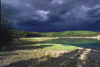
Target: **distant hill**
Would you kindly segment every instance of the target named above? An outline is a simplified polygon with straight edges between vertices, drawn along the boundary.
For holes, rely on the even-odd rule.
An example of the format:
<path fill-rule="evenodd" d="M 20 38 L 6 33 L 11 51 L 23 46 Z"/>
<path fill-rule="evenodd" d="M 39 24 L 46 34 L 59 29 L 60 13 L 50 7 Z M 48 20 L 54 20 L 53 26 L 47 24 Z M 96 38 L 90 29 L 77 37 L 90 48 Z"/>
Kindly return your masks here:
<path fill-rule="evenodd" d="M 53 37 L 57 36 L 60 37 L 64 36 L 68 37 L 73 36 L 95 36 L 100 35 L 100 32 L 90 31 L 64 31 L 60 32 L 46 32 L 40 33 L 46 36 L 55 36 Z"/>

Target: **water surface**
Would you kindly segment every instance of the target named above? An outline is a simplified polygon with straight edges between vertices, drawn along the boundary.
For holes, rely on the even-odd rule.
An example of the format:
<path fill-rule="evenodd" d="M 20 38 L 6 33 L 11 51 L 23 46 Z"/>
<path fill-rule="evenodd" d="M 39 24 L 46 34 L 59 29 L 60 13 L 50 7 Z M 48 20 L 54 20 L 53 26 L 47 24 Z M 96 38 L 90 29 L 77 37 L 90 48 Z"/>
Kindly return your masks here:
<path fill-rule="evenodd" d="M 57 44 L 68 45 L 80 47 L 85 48 L 98 49 L 100 49 L 100 40 L 93 39 L 79 38 L 58 38 L 60 39 L 56 39 L 44 41 L 44 42 L 49 43 L 53 43 Z"/>

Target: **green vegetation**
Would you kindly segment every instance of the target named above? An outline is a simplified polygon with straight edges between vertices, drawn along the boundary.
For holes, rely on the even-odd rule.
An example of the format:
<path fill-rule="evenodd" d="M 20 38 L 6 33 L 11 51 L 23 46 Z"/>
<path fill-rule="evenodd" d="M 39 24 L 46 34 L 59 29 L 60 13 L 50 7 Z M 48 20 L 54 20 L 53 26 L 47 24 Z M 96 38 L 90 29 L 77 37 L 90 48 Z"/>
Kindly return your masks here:
<path fill-rule="evenodd" d="M 32 37 L 78 37 L 76 36 L 81 37 L 87 37 L 88 35 L 88 37 L 100 35 L 100 34 L 99 30 L 98 32 L 92 31 L 69 31 L 55 32 L 30 32 L 23 30 L 19 31 L 15 30 L 13 32 L 13 36 L 17 38 L 21 38 L 19 37 L 23 38 Z"/>
<path fill-rule="evenodd" d="M 34 44 L 30 46 L 38 46 L 39 47 L 40 46 L 40 48 L 44 45 L 44 46 L 47 46 L 47 47 L 44 47 L 45 49 L 55 49 L 55 50 L 73 50 L 77 48 L 76 46 L 71 46 L 71 45 L 56 44 L 56 43 L 52 43 L 52 42 L 51 43 L 48 43 L 47 42 L 45 43 L 45 42 L 39 42 L 38 44 L 35 44 L 35 45 Z M 20 40 L 25 40 L 25 41 L 28 41 L 32 39 L 35 40 L 36 38 L 28 38 L 28 39 L 27 38 L 20 38 Z M 37 38 L 38 40 L 42 40 L 42 39 L 53 39 L 53 38 L 39 38 L 39 39 Z M 49 40 L 48 40 L 49 41 Z M 48 46 L 49 45 L 49 46 Z"/>
<path fill-rule="evenodd" d="M 13 37 L 25 37 L 23 38 L 28 37 L 41 37 L 45 35 L 40 34 L 42 33 L 36 32 L 29 32 L 24 30 L 18 31 L 19 30 L 14 30 L 13 33 Z"/>
<path fill-rule="evenodd" d="M 5 14 L 2 12 L 1 15 L 0 27 L 1 25 L 0 33 L 1 38 L 0 41 L 1 46 L 0 44 L 0 50 L 2 50 L 2 46 L 7 45 L 8 45 L 8 42 L 11 42 L 13 40 L 12 33 L 13 25 L 13 21 L 10 19 L 12 18 L 10 18 Z"/>
<path fill-rule="evenodd" d="M 78 47 L 72 46 L 67 46 L 69 45 L 63 46 L 63 44 L 56 44 L 48 43 L 44 43 L 43 45 L 46 45 L 44 46 L 49 45 L 51 46 L 46 47 L 44 48 L 49 49 L 62 50 L 73 50 L 77 48 Z M 42 44 L 42 43 L 37 45 L 41 46 Z"/>
<path fill-rule="evenodd" d="M 2 54 L 5 56 L 4 48 L 2 48 Z"/>
<path fill-rule="evenodd" d="M 66 37 L 64 36 L 68 37 L 72 37 L 73 35 L 73 37 L 80 36 L 81 37 L 90 36 L 88 37 L 100 35 L 100 31 L 96 32 L 97 31 L 63 31 L 61 32 L 51 32 L 41 33 L 46 36 L 59 37 Z"/>

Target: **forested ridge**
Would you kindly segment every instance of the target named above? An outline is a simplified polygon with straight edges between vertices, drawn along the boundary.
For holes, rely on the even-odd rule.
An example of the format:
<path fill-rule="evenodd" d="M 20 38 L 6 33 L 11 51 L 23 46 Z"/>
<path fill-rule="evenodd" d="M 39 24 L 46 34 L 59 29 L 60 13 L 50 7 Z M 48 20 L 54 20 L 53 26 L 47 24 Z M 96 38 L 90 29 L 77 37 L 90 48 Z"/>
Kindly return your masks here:
<path fill-rule="evenodd" d="M 76 36 L 83 37 L 87 37 L 88 35 L 88 37 L 100 35 L 100 31 L 64 31 L 60 32 L 51 32 L 41 33 L 44 34 L 46 36 L 61 37 L 78 37 Z"/>

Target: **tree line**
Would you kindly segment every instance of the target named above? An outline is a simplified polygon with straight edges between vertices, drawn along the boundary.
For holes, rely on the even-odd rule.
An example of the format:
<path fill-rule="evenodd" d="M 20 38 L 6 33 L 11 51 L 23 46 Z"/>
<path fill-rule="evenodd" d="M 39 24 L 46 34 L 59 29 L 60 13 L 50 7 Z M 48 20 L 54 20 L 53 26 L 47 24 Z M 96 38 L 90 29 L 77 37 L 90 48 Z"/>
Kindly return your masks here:
<path fill-rule="evenodd" d="M 100 35 L 100 31 L 95 32 L 97 31 L 65 31 L 63 32 L 51 32 L 41 33 L 47 37 L 90 37 Z M 79 32 L 79 33 L 78 34 L 78 32 Z"/>
<path fill-rule="evenodd" d="M 19 40 L 20 37 L 37 37 L 46 36 L 42 34 L 37 32 L 30 32 L 23 30 L 19 31 L 15 29 L 14 29 L 13 25 L 14 27 L 13 20 L 7 15 L 3 13 L 5 12 L 2 12 L 1 14 L 0 27 L 1 25 L 0 33 L 1 39 L 0 37 L 0 42 L 1 46 L 0 44 L 0 50 L 1 50 L 3 46 L 8 45 L 10 45 L 8 43 L 14 40 L 13 39 L 13 38 L 17 38 Z"/>
<path fill-rule="evenodd" d="M 12 36 L 14 37 L 12 38 L 22 38 L 26 37 L 24 38 L 29 37 L 40 37 L 44 36 L 44 35 L 38 32 L 30 32 L 23 30 L 20 31 L 16 30 L 11 31 L 13 32 Z"/>

